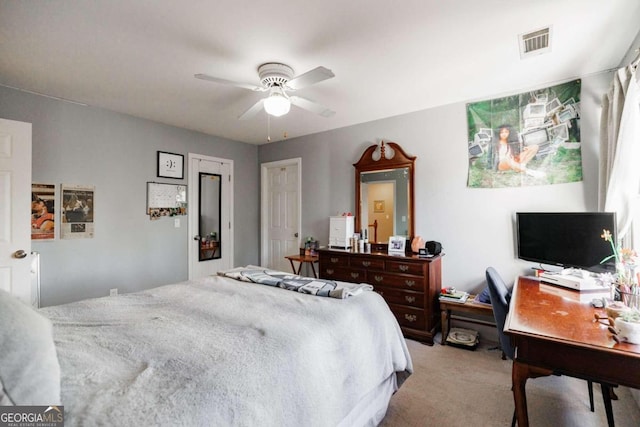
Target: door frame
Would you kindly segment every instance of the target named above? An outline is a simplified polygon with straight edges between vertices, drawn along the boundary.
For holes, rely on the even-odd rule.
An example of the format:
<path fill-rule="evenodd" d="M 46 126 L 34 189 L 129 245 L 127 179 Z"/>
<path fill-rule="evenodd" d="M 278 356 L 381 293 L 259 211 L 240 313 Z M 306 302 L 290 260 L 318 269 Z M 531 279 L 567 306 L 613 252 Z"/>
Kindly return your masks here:
<path fill-rule="evenodd" d="M 188 208 L 188 274 L 189 280 L 193 279 L 194 272 L 192 266 L 195 259 L 199 259 L 199 255 L 198 248 L 193 244 L 194 236 L 199 235 L 198 224 L 198 220 L 193 220 L 193 216 L 197 217 L 199 213 L 194 211 L 195 204 L 191 201 L 198 200 L 199 194 L 199 178 L 195 178 L 192 170 L 193 160 L 202 160 L 229 165 L 229 175 L 230 179 L 228 183 L 229 187 L 229 242 L 224 245 L 228 247 L 229 259 L 230 268 L 234 266 L 234 192 L 233 188 L 234 178 L 234 164 L 233 160 L 220 158 L 194 153 L 188 153 L 188 199 L 189 203 Z M 226 184 L 222 182 L 223 187 Z"/>
<path fill-rule="evenodd" d="M 298 177 L 298 186 L 297 190 L 298 196 L 297 200 L 298 220 L 298 227 L 297 231 L 298 237 L 298 245 L 299 247 L 301 236 L 302 209 L 301 206 L 302 182 L 302 157 L 287 159 L 271 162 L 261 163 L 261 260 L 260 265 L 266 266 L 270 257 L 269 258 L 268 214 L 271 208 L 270 201 L 268 197 L 269 191 L 268 170 L 272 168 L 294 165 L 297 169 Z"/>

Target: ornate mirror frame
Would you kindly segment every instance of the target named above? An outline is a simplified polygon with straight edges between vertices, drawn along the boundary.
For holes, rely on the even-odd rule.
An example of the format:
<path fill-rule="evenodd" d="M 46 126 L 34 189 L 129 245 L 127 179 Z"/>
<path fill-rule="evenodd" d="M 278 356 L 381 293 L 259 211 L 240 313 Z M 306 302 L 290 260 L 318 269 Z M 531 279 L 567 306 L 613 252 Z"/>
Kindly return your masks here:
<path fill-rule="evenodd" d="M 369 224 L 361 224 L 362 213 L 361 174 L 366 172 L 392 170 L 395 169 L 408 168 L 408 183 L 409 187 L 408 194 L 408 234 L 407 238 L 411 239 L 415 233 L 414 196 L 414 173 L 416 156 L 409 156 L 397 143 L 381 141 L 380 145 L 376 144 L 370 146 L 366 149 L 357 163 L 353 164 L 356 171 L 355 178 L 356 211 L 355 224 L 356 232 Z"/>

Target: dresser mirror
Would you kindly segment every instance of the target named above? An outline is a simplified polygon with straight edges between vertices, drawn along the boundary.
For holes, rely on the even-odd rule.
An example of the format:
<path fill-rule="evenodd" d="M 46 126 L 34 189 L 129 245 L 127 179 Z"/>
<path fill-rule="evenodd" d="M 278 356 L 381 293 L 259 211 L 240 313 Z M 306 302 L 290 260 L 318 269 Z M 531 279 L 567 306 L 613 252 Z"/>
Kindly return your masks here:
<path fill-rule="evenodd" d="M 355 176 L 356 190 L 356 233 L 367 229 L 367 236 L 370 242 L 383 244 L 388 243 L 390 236 L 405 236 L 408 240 L 414 235 L 414 168 L 416 156 L 408 156 L 398 144 L 391 142 L 382 142 L 366 149 L 358 162 L 354 164 L 356 172 Z"/>

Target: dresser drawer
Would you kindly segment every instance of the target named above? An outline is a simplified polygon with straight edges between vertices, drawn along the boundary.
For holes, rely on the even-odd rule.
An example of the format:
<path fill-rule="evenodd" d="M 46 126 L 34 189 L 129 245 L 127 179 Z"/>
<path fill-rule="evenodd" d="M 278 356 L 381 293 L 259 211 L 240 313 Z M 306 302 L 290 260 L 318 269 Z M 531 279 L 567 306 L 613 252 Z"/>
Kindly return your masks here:
<path fill-rule="evenodd" d="M 424 293 L 409 291 L 379 286 L 381 287 L 374 287 L 374 291 L 380 294 L 388 304 L 393 304 L 406 305 L 418 308 L 424 308 Z"/>
<path fill-rule="evenodd" d="M 371 269 L 378 270 L 384 270 L 384 259 L 375 259 L 371 257 L 352 256 L 350 262 L 350 267 L 361 268 Z"/>
<path fill-rule="evenodd" d="M 393 304 L 392 306 L 390 303 L 390 307 L 398 322 L 402 326 L 414 329 L 424 329 L 426 326 L 426 322 L 425 311 L 421 309 L 398 305 Z"/>
<path fill-rule="evenodd" d="M 393 273 L 399 273 L 416 275 L 421 276 L 424 274 L 423 265 L 425 264 L 391 260 L 387 260 L 385 267 L 385 271 Z"/>
<path fill-rule="evenodd" d="M 389 287 L 394 287 L 421 292 L 424 291 L 424 278 L 422 277 L 406 275 L 401 275 L 372 271 L 367 271 L 367 282 L 375 286 L 381 285 Z"/>
<path fill-rule="evenodd" d="M 366 272 L 363 270 L 342 267 L 330 265 L 324 265 L 320 267 L 320 277 L 325 279 L 336 280 L 358 283 L 365 282 L 366 280 Z"/>
<path fill-rule="evenodd" d="M 349 264 L 349 255 L 345 254 L 336 254 L 332 253 L 326 256 L 323 255 L 320 259 L 321 268 L 324 267 L 328 267 L 332 265 L 336 266 L 347 267 Z"/>

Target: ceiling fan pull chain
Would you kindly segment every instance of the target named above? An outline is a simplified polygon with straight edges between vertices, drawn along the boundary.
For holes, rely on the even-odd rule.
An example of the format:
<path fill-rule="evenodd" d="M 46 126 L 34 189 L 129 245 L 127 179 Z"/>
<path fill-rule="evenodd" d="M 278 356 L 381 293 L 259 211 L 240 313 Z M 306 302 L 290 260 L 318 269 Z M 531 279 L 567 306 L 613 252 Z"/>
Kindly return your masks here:
<path fill-rule="evenodd" d="M 270 135 L 270 116 L 271 115 L 267 114 L 267 141 L 268 143 L 271 142 Z"/>

